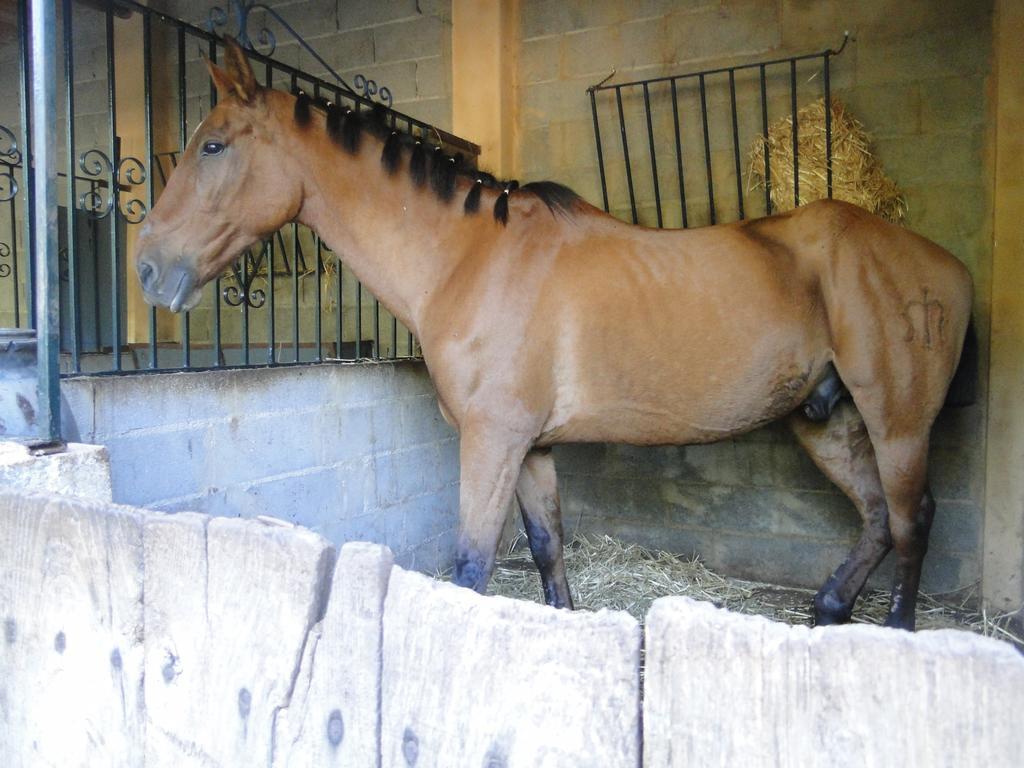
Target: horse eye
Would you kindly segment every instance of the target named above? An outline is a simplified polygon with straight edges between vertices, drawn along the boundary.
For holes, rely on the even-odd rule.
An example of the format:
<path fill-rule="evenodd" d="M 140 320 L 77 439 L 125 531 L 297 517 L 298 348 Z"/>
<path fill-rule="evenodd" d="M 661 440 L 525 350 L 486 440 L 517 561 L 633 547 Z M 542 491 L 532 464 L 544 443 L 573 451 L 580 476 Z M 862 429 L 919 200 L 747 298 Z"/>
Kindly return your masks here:
<path fill-rule="evenodd" d="M 202 156 L 219 155 L 224 149 L 224 144 L 216 141 L 207 141 L 202 148 Z"/>

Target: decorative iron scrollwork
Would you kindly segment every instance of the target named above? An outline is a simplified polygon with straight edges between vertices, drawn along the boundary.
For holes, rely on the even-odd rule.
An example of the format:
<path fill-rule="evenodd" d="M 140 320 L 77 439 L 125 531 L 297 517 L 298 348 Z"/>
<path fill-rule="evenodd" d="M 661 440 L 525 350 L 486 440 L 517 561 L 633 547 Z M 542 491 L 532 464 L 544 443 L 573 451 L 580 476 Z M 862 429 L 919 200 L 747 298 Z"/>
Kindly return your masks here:
<path fill-rule="evenodd" d="M 21 164 L 22 157 L 14 133 L 5 126 L 0 125 L 0 202 L 5 202 L 14 198 L 18 194 L 19 186 L 13 174 L 14 167 Z"/>
<path fill-rule="evenodd" d="M 363 74 L 357 74 L 353 81 L 357 90 L 362 92 L 364 97 L 371 100 L 376 96 L 381 102 L 386 104 L 390 109 L 393 103 L 393 99 L 392 94 L 389 88 L 385 86 L 378 86 L 377 82 L 372 79 L 367 79 Z"/>
<path fill-rule="evenodd" d="M 123 182 L 132 186 L 145 183 L 147 177 L 146 166 L 137 158 L 128 156 L 121 159 L 115 169 L 109 157 L 100 150 L 93 148 L 82 153 L 79 158 L 79 167 L 88 180 L 94 180 L 88 190 L 79 195 L 77 206 L 97 219 L 102 219 L 108 216 L 114 208 L 116 196 L 120 204 L 118 212 L 128 223 L 136 224 L 144 220 L 149 210 L 141 199 L 115 194 L 115 186 L 118 190 Z M 106 181 L 106 194 L 100 185 L 102 181 Z"/>
<path fill-rule="evenodd" d="M 256 10 L 263 11 L 277 23 L 336 80 L 349 91 L 371 100 L 375 97 L 391 109 L 393 102 L 392 92 L 385 86 L 381 86 L 375 81 L 359 74 L 354 77 L 355 89 L 348 84 L 275 9 L 262 2 L 254 2 L 250 0 L 229 0 L 227 10 L 221 6 L 215 6 L 209 12 L 206 27 L 209 32 L 222 32 L 221 28 L 227 27 L 232 16 L 237 20 L 237 27 L 233 35 L 242 47 L 270 56 L 276 51 L 277 40 L 273 32 L 265 26 L 260 27 L 254 38 L 249 29 L 251 13 Z"/>
<path fill-rule="evenodd" d="M 280 17 L 275 11 L 262 3 L 244 2 L 237 0 L 229 0 L 230 12 L 219 6 L 215 6 L 210 10 L 206 27 L 209 31 L 214 32 L 220 27 L 226 26 L 232 13 L 237 19 L 238 25 L 235 37 L 240 45 L 251 50 L 256 50 L 256 43 L 265 49 L 261 52 L 268 56 L 273 55 L 277 44 L 275 34 L 265 26 L 260 28 L 256 36 L 255 44 L 249 34 L 249 13 L 254 10 L 262 10 L 266 11 L 285 26 L 294 36 L 294 32 Z"/>
<path fill-rule="evenodd" d="M 260 288 L 252 288 L 256 279 L 264 277 L 260 272 L 268 246 L 264 245 L 259 255 L 255 257 L 251 249 L 246 249 L 239 260 L 231 265 L 231 276 L 236 283 L 225 286 L 222 290 L 222 297 L 229 306 L 238 307 L 244 304 L 252 308 L 257 309 L 263 306 L 266 300 L 266 292 Z"/>
<path fill-rule="evenodd" d="M 11 248 L 6 242 L 0 242 L 0 259 L 8 259 L 11 255 Z M 8 278 L 12 273 L 12 268 L 10 264 L 0 262 L 0 278 Z"/>

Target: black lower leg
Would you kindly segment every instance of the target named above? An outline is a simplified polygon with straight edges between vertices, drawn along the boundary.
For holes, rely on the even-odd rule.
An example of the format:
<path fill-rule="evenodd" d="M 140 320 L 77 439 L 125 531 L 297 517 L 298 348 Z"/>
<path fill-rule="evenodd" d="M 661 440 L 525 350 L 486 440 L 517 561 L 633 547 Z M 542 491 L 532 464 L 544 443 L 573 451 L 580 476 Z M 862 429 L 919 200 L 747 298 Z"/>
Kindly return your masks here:
<path fill-rule="evenodd" d="M 493 564 L 486 558 L 473 548 L 460 544 L 457 549 L 453 565 L 453 580 L 457 585 L 469 588 L 482 594 L 485 592 Z"/>
<path fill-rule="evenodd" d="M 884 505 L 871 516 L 860 539 L 846 560 L 829 578 L 814 598 L 814 626 L 822 626 L 846 623 L 850 620 L 855 602 L 869 576 L 889 551 L 892 545 Z"/>
<path fill-rule="evenodd" d="M 529 517 L 524 507 L 521 507 L 522 515 L 532 556 L 540 574 L 545 603 L 553 607 L 573 609 L 573 604 L 565 576 L 562 555 L 562 531 L 550 531 Z"/>
<path fill-rule="evenodd" d="M 908 535 L 895 542 L 898 558 L 895 570 L 889 613 L 884 626 L 914 631 L 916 624 L 915 613 L 923 560 L 927 551 L 929 534 L 935 510 L 935 502 L 930 493 L 926 490 L 919 506 Z"/>

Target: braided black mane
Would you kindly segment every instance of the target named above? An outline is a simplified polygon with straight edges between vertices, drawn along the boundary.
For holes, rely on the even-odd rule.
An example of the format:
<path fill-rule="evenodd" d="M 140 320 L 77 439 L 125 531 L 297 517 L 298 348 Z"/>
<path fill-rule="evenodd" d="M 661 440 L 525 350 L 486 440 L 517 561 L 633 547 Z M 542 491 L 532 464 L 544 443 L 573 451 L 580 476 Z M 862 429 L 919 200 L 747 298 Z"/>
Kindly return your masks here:
<path fill-rule="evenodd" d="M 531 194 L 542 201 L 553 214 L 569 215 L 580 200 L 579 196 L 567 187 L 552 181 L 531 182 L 521 186 L 514 180 L 501 180 L 488 173 L 467 167 L 461 154 L 447 155 L 441 145 L 429 141 L 426 137 L 399 130 L 389 121 L 388 112 L 382 105 L 377 105 L 370 111 L 364 113 L 321 98 L 314 99 L 300 89 L 295 96 L 294 119 L 299 128 L 306 128 L 311 122 L 311 107 L 325 111 L 327 131 L 332 140 L 350 154 L 356 154 L 359 150 L 363 133 L 368 132 L 383 141 L 381 164 L 386 173 L 394 175 L 399 169 L 403 152 L 409 152 L 409 170 L 413 183 L 419 187 L 429 185 L 438 198 L 445 202 L 453 200 L 459 176 L 471 181 L 472 185 L 463 205 L 464 212 L 471 216 L 479 211 L 481 193 L 484 188 L 498 192 L 493 209 L 493 217 L 502 224 L 507 224 L 509 199 L 512 194 Z"/>

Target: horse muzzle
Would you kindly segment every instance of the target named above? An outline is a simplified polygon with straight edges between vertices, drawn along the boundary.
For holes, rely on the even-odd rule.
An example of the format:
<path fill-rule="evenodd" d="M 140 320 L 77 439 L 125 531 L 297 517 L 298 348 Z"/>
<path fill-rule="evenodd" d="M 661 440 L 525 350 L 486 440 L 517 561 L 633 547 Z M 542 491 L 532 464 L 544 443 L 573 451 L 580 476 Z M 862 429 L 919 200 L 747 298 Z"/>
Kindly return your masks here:
<path fill-rule="evenodd" d="M 194 269 L 179 262 L 162 269 L 159 262 L 142 255 L 137 262 L 137 271 L 146 302 L 154 306 L 164 306 L 176 313 L 193 309 L 201 301 L 201 292 L 198 286 L 198 277 Z"/>

